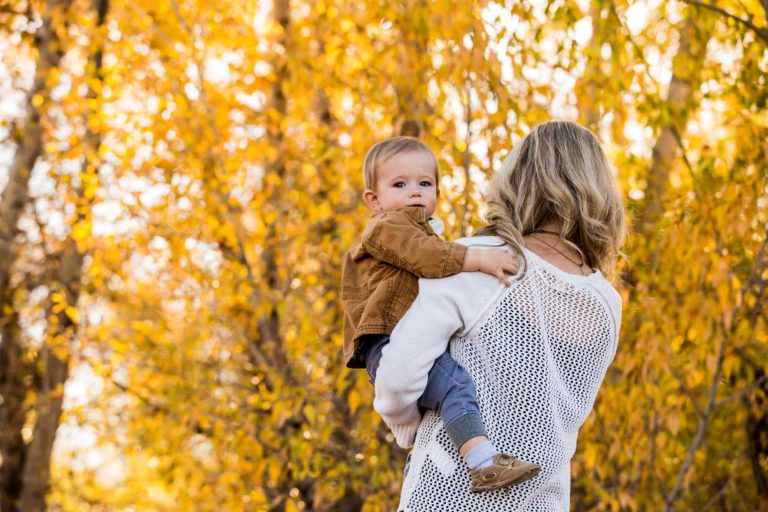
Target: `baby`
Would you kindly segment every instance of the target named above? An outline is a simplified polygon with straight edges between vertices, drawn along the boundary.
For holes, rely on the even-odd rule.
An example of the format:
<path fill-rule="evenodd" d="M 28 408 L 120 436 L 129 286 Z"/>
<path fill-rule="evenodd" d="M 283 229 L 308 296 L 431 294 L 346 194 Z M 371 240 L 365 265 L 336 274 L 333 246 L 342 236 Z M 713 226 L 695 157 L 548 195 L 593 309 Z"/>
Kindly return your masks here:
<path fill-rule="evenodd" d="M 432 218 L 439 195 L 437 161 L 432 151 L 423 143 L 412 137 L 396 137 L 376 144 L 369 150 L 364 163 L 364 199 L 373 212 L 359 245 L 346 254 L 342 274 L 342 300 L 345 308 L 344 329 L 344 359 L 349 368 L 366 368 L 370 381 L 374 383 L 382 349 L 389 341 L 389 334 L 418 295 L 418 278 L 441 278 L 464 271 L 480 271 L 497 277 L 504 285 L 510 286 L 505 272 L 517 273 L 517 259 L 508 249 L 469 247 L 439 239 L 442 227 L 438 220 Z M 435 410 L 440 414 L 448 434 L 469 467 L 473 492 L 489 491 L 525 481 L 539 473 L 539 466 L 498 451 L 488 438 L 481 416 L 472 379 L 447 351 L 434 363 L 429 373 L 427 387 L 419 402 L 421 408 Z"/>

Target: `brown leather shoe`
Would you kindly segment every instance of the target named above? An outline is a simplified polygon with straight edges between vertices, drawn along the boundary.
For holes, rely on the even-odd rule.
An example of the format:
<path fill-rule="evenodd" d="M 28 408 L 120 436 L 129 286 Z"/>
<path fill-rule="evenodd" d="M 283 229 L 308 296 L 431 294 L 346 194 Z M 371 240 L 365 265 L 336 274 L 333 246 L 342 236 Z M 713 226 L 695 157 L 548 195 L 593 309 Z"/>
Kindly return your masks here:
<path fill-rule="evenodd" d="M 524 482 L 534 477 L 539 474 L 541 468 L 536 464 L 527 462 L 505 453 L 500 453 L 494 456 L 491 466 L 485 468 L 470 470 L 471 482 L 471 491 L 474 493 L 494 490 Z"/>

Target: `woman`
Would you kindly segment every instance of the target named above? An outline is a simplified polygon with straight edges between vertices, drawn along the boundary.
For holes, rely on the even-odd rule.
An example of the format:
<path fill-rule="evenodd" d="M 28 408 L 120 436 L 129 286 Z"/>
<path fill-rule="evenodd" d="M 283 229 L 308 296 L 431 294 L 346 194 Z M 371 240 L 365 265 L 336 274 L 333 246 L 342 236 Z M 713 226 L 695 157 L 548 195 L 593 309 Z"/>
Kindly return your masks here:
<path fill-rule="evenodd" d="M 509 154 L 495 180 L 489 206 L 488 225 L 475 237 L 459 241 L 472 246 L 509 246 L 521 256 L 521 270 L 510 288 L 481 273 L 464 273 L 442 279 L 420 279 L 418 298 L 396 327 L 379 363 L 374 405 L 403 447 L 414 446 L 404 479 L 400 511 L 489 511 L 493 510 L 568 511 L 570 500 L 570 462 L 575 450 L 578 430 L 592 409 L 594 399 L 617 347 L 622 299 L 604 276 L 611 276 L 625 235 L 623 206 L 613 175 L 598 141 L 591 132 L 571 122 L 554 121 L 539 125 Z M 445 432 L 439 416 L 429 411 L 422 419 L 416 403 L 423 392 L 431 364 L 445 350 L 450 340 L 450 353 L 475 381 L 483 420 L 498 449 L 542 466 L 539 476 L 509 488 L 481 494 L 470 494 L 470 482 L 459 456 Z"/>

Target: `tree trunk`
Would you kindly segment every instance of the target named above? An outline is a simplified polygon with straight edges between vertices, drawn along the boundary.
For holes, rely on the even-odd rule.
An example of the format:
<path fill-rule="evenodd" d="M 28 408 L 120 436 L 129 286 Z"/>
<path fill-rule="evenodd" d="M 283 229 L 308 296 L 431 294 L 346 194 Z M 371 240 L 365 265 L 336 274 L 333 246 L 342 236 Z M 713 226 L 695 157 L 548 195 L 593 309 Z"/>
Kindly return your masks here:
<path fill-rule="evenodd" d="M 57 282 L 52 284 L 51 289 L 61 291 L 67 307 L 57 309 L 55 313 L 51 302 L 45 316 L 50 319 L 46 341 L 40 353 L 41 388 L 36 405 L 36 419 L 32 438 L 27 449 L 27 455 L 22 478 L 23 485 L 19 508 L 24 511 L 42 511 L 46 509 L 46 498 L 50 485 L 50 469 L 52 449 L 61 417 L 65 383 L 68 377 L 70 347 L 77 330 L 76 312 L 81 289 L 82 268 L 84 253 L 72 235 L 72 230 L 58 261 L 51 261 L 57 268 Z M 77 206 L 73 227 L 86 221 L 90 212 L 92 195 L 86 190 L 91 180 L 86 180 L 85 175 L 98 172 L 96 160 L 101 142 L 101 134 L 90 127 L 92 123 L 85 122 L 87 127 L 83 143 L 84 154 L 80 172 L 81 180 L 76 194 Z M 109 7 L 109 0 L 95 0 L 93 7 L 96 13 L 95 36 L 97 43 L 91 60 L 92 73 L 96 80 L 102 81 L 103 40 L 101 33 Z M 88 99 L 96 99 L 98 94 L 92 87 L 88 93 Z"/>
<path fill-rule="evenodd" d="M 587 59 L 586 68 L 584 74 L 580 79 L 576 88 L 579 117 L 582 124 L 596 133 L 600 118 L 597 99 L 597 79 L 600 75 L 601 49 L 601 40 L 599 36 L 601 32 L 601 13 L 602 7 L 601 2 L 592 2 L 590 9 L 590 15 L 592 23 L 592 35 L 585 52 Z"/>
<path fill-rule="evenodd" d="M 275 79 L 267 105 L 267 112 L 273 111 L 278 114 L 267 119 L 267 138 L 271 147 L 277 148 L 277 156 L 267 167 L 266 173 L 276 177 L 265 189 L 266 197 L 264 209 L 281 218 L 282 192 L 286 178 L 285 155 L 286 148 L 285 137 L 281 121 L 287 116 L 287 100 L 285 89 L 289 76 L 286 59 L 277 58 L 274 63 Z M 275 300 L 271 302 L 269 312 L 258 317 L 258 338 L 251 338 L 252 342 L 258 341 L 261 348 L 283 371 L 288 380 L 287 384 L 293 383 L 292 374 L 280 331 L 280 317 Z M 281 286 L 278 271 L 278 249 L 280 245 L 280 234 L 275 222 L 271 222 L 268 228 L 262 255 L 263 277 L 270 294 L 277 294 Z M 282 28 L 275 42 L 289 52 L 290 14 L 289 0 L 273 0 L 272 21 Z M 277 496 L 288 496 L 289 489 L 296 488 L 300 489 L 300 497 L 307 505 L 306 510 L 312 510 L 313 483 L 301 485 L 290 472 L 286 472 L 280 479 L 275 489 Z M 270 508 L 270 512 L 278 512 L 286 509 L 287 498 L 276 502 L 274 495 L 269 498 L 275 505 Z M 289 421 L 286 425 L 294 423 Z"/>
<path fill-rule="evenodd" d="M 644 210 L 641 217 L 644 231 L 653 230 L 656 222 L 664 210 L 664 199 L 670 172 L 684 133 L 684 129 L 693 107 L 691 102 L 695 84 L 699 82 L 699 74 L 706 56 L 707 43 L 711 35 L 711 27 L 699 18 L 693 9 L 690 9 L 681 29 L 679 48 L 673 60 L 673 74 L 670 82 L 666 100 L 668 108 L 668 121 L 662 128 L 653 150 L 652 164 L 647 177 Z M 697 33 L 703 34 L 697 39 Z"/>
<path fill-rule="evenodd" d="M 413 79 L 404 81 L 400 87 L 396 87 L 398 106 L 398 120 L 396 125 L 399 135 L 406 136 L 419 137 L 428 131 L 428 118 L 431 112 L 431 107 L 428 101 L 428 88 L 429 78 L 427 74 L 432 68 L 431 58 L 429 52 L 429 33 L 427 29 L 429 22 L 425 19 L 430 11 L 423 0 L 407 1 L 407 9 L 403 10 L 397 20 L 396 24 L 401 34 L 402 41 L 397 44 L 405 49 L 400 57 L 401 68 L 406 69 L 413 75 Z"/>
<path fill-rule="evenodd" d="M 285 147 L 283 130 L 281 122 L 287 115 L 287 101 L 284 89 L 289 77 L 289 73 L 285 59 L 277 59 L 275 63 L 275 79 L 266 112 L 275 111 L 278 115 L 267 121 L 267 137 L 272 147 L 277 148 L 277 156 L 268 168 L 267 173 L 278 177 L 272 182 L 278 185 L 271 185 L 265 207 L 271 209 L 278 215 L 282 201 L 281 192 L 286 173 L 285 164 Z M 288 363 L 280 333 L 280 319 L 276 304 L 272 303 L 269 313 L 261 315 L 258 319 L 258 338 L 262 349 L 282 368 L 288 370 Z M 263 276 L 270 292 L 276 292 L 280 287 L 278 271 L 277 249 L 279 245 L 279 233 L 275 222 L 271 222 L 269 226 L 262 257 L 264 271 Z M 272 20 L 282 28 L 276 42 L 285 48 L 287 53 L 288 36 L 290 29 L 290 8 L 288 0 L 273 0 Z"/>
<path fill-rule="evenodd" d="M 36 69 L 33 85 L 26 98 L 26 111 L 23 126 L 23 133 L 9 170 L 9 181 L 3 193 L 0 205 L 0 301 L 0 305 L 7 304 L 9 300 L 7 290 L 13 265 L 15 261 L 14 238 L 18 232 L 17 223 L 29 200 L 28 184 L 34 165 L 42 152 L 43 144 L 43 127 L 41 121 L 41 100 L 46 97 L 46 80 L 53 69 L 57 67 L 63 54 L 59 37 L 57 31 L 66 17 L 72 0 L 48 0 L 42 24 L 34 38 L 37 55 Z M 0 318 L 5 319 L 5 314 L 0 307 Z"/>
<path fill-rule="evenodd" d="M 73 310 L 68 308 L 62 309 L 54 313 L 52 302 L 46 312 L 46 318 L 50 318 L 46 342 L 39 357 L 39 365 L 41 369 L 41 389 L 35 405 L 36 419 L 32 438 L 29 444 L 22 478 L 23 486 L 20 501 L 20 511 L 42 511 L 46 509 L 45 501 L 50 482 L 50 466 L 52 450 L 61 415 L 65 384 L 68 377 L 70 345 L 77 329 L 77 323 L 72 319 Z M 71 238 L 66 241 L 58 266 L 58 283 L 53 283 L 52 288 L 62 291 L 68 306 L 75 309 L 80 295 L 83 254 L 79 252 L 76 242 Z"/>
<path fill-rule="evenodd" d="M 2 466 L 0 470 L 0 510 L 14 512 L 18 510 L 18 500 L 21 494 L 22 484 L 21 476 L 26 454 L 26 447 L 21 433 L 25 420 L 24 402 L 26 391 L 24 376 L 29 372 L 22 360 L 18 315 L 14 309 L 3 325 L 2 333 L 3 341 L 0 345 L 0 455 L 2 459 Z"/>
<path fill-rule="evenodd" d="M 757 388 L 755 401 L 761 406 L 758 410 L 763 412 L 755 413 L 748 396 L 742 400 L 742 404 L 748 412 L 746 421 L 747 449 L 747 454 L 752 470 L 758 495 L 768 501 L 768 476 L 762 467 L 761 460 L 768 458 L 768 413 L 764 412 L 768 409 L 768 383 L 764 380 L 766 376 L 765 372 L 758 368 L 755 375 L 756 380 L 763 379 L 761 385 Z"/>
<path fill-rule="evenodd" d="M 23 493 L 23 468 L 28 456 L 21 432 L 25 421 L 24 399 L 29 383 L 25 378 L 25 366 L 22 361 L 21 335 L 17 313 L 14 307 L 13 292 L 10 288 L 11 275 L 16 259 L 15 238 L 18 233 L 17 224 L 29 201 L 28 183 L 33 169 L 43 150 L 44 131 L 41 119 L 42 103 L 47 96 L 47 78 L 58 65 L 63 55 L 59 33 L 66 20 L 72 0 L 48 0 L 41 25 L 34 37 L 37 59 L 33 84 L 26 98 L 26 107 L 22 134 L 9 169 L 9 179 L 0 202 L 0 337 L 0 392 L 3 400 L 0 406 L 0 453 L 2 457 L 2 466 L 0 488 L 0 509 L 9 512 L 25 510 L 19 501 Z"/>
<path fill-rule="evenodd" d="M 32 438 L 29 444 L 22 479 L 23 485 L 20 500 L 20 510 L 25 512 L 42 511 L 46 509 L 45 499 L 50 485 L 50 459 L 62 408 L 64 384 L 68 375 L 68 337 L 54 335 L 55 344 L 48 343 L 41 349 L 40 360 L 43 367 L 42 387 L 35 405 L 36 419 Z M 71 321 L 63 311 L 55 316 L 57 320 L 51 330 L 60 331 L 71 328 Z M 47 316 L 52 314 L 50 308 L 46 312 Z M 64 326 L 59 324 L 65 322 Z"/>

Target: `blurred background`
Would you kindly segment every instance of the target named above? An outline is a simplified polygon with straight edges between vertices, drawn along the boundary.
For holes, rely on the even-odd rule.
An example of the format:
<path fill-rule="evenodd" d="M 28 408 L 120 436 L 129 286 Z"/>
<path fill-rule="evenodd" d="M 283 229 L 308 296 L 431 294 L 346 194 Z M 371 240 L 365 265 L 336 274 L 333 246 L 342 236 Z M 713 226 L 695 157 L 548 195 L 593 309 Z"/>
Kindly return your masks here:
<path fill-rule="evenodd" d="M 756 511 L 768 509 L 768 253 L 765 236 L 768 223 L 768 2 L 764 0 L 620 0 L 448 1 L 224 0 L 0 0 L 0 510 L 4 511 L 394 511 L 405 457 L 372 409 L 372 392 L 363 371 L 347 371 L 341 362 L 342 318 L 339 290 L 341 254 L 355 244 L 368 214 L 361 200 L 363 157 L 372 143 L 397 134 L 419 135 L 439 156 L 442 195 L 438 210 L 450 239 L 471 234 L 482 222 L 484 189 L 505 155 L 536 124 L 552 118 L 577 120 L 598 134 L 616 171 L 627 205 L 632 232 L 614 280 L 625 301 L 620 347 L 592 414 L 582 429 L 572 469 L 572 510 Z"/>

